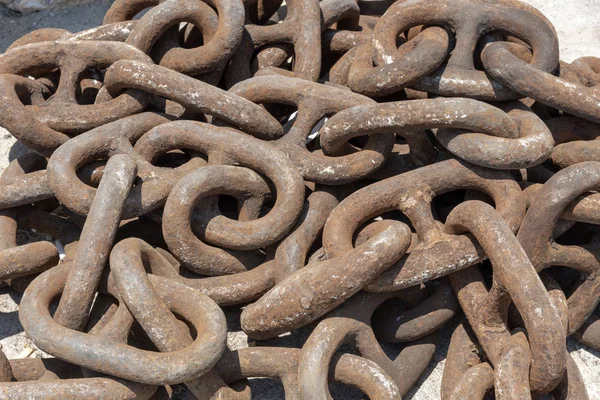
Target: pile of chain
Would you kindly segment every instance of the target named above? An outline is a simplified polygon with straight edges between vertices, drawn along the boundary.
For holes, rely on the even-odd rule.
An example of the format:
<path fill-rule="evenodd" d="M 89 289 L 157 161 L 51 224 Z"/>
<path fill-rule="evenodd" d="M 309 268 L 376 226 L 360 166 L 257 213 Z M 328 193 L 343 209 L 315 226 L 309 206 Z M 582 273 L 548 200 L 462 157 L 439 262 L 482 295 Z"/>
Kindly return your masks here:
<path fill-rule="evenodd" d="M 460 320 L 450 342 L 441 390 L 441 399 L 524 399 L 549 394 L 555 399 L 588 399 L 581 375 L 565 346 L 568 335 L 600 350 L 600 193 L 600 59 L 589 57 L 570 63 L 559 61 L 557 33 L 541 12 L 516 0 L 287 0 L 116 0 L 99 27 L 75 33 L 59 29 L 40 29 L 23 36 L 0 56 L 0 124 L 32 151 L 13 160 L 0 179 L 0 281 L 24 292 L 18 315 L 25 331 L 38 348 L 56 358 L 9 359 L 0 351 L 0 399 L 174 399 L 182 382 L 200 400 L 265 398 L 251 392 L 248 378 L 264 377 L 281 380 L 287 399 L 329 399 L 331 381 L 356 387 L 371 399 L 397 399 L 409 392 L 432 360 L 441 326 Z M 228 324 L 224 311 L 241 310 L 238 323 L 255 345 L 234 351 L 227 347 Z M 36 229 L 52 240 L 17 244 L 17 229 Z M 283 345 L 286 333 L 307 337 L 298 348 Z"/>

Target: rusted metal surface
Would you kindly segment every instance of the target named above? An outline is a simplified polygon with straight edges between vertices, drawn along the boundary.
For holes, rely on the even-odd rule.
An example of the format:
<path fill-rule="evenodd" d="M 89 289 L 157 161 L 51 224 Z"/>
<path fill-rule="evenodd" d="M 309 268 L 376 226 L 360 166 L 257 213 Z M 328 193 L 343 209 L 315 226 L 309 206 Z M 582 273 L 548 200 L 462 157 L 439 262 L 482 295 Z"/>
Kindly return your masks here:
<path fill-rule="evenodd" d="M 579 82 L 574 83 L 568 80 L 553 75 L 546 71 L 533 67 L 514 55 L 514 45 L 507 43 L 492 43 L 482 53 L 482 60 L 487 71 L 493 78 L 519 92 L 535 100 L 566 112 L 600 124 L 600 96 L 597 91 Z"/>
<path fill-rule="evenodd" d="M 359 152 L 344 143 L 353 138 L 349 134 L 340 139 L 337 148 L 330 151 L 325 149 L 310 152 L 307 148 L 307 141 L 312 129 L 325 117 L 350 108 L 375 102 L 367 97 L 318 84 L 314 84 L 298 79 L 279 76 L 265 76 L 249 79 L 231 88 L 232 92 L 257 103 L 281 104 L 298 108 L 298 112 L 289 131 L 281 138 L 271 144 L 285 153 L 294 163 L 308 181 L 330 185 L 336 185 L 348 183 L 361 179 L 381 166 L 392 147 L 393 133 L 370 136 L 366 145 Z"/>
<path fill-rule="evenodd" d="M 20 38 L 0 57 L 0 124 L 32 151 L 12 161 L 0 178 L 0 281 L 24 292 L 19 314 L 24 329 L 35 345 L 54 358 L 15 360 L 0 352 L 0 399 L 177 399 L 181 391 L 199 399 L 245 400 L 264 397 L 246 379 L 267 378 L 281 381 L 286 399 L 334 399 L 331 382 L 353 386 L 371 399 L 399 399 L 409 393 L 428 368 L 438 345 L 438 334 L 453 318 L 465 314 L 451 338 L 440 395 L 442 399 L 482 399 L 493 391 L 497 399 L 533 398 L 547 394 L 555 398 L 588 399 L 585 384 L 566 347 L 567 335 L 600 350 L 599 278 L 600 236 L 599 60 L 588 56 L 571 63 L 560 62 L 555 29 L 539 11 L 515 1 L 365 0 L 248 0 L 116 0 L 100 26 L 77 33 L 44 27 Z M 232 350 L 226 347 L 227 335 L 241 329 L 256 346 Z M 21 243 L 17 231 L 26 228 L 45 234 L 43 242 Z M 294 347 L 281 343 L 293 335 Z"/>
<path fill-rule="evenodd" d="M 140 111 L 147 105 L 148 95 L 138 91 L 130 91 L 115 97 L 106 96 L 97 104 L 79 104 L 76 97 L 77 87 L 81 74 L 90 67 L 106 68 L 118 60 L 131 59 L 146 62 L 150 61 L 148 57 L 133 46 L 111 41 L 65 41 L 34 43 L 17 47 L 0 56 L 0 72 L 8 75 L 2 75 L 2 125 L 35 151 L 48 156 L 61 144 L 68 140 L 68 135 L 74 135 Z M 60 80 L 57 85 L 55 93 L 47 100 L 38 95 L 36 100 L 29 100 L 31 105 L 26 107 L 18 95 L 26 93 L 29 82 L 25 82 L 17 76 L 46 74 L 55 68 L 60 69 Z M 44 86 L 39 86 L 39 90 L 44 91 Z"/>
<path fill-rule="evenodd" d="M 400 1 L 391 6 L 376 27 L 374 33 L 378 63 L 388 63 L 394 59 L 397 33 L 419 25 L 437 25 L 446 26 L 453 29 L 456 37 L 453 51 L 447 63 L 430 75 L 422 79 L 415 85 L 417 89 L 446 96 L 462 96 L 491 101 L 508 100 L 517 98 L 519 94 L 489 78 L 484 71 L 475 69 L 474 54 L 479 38 L 491 32 L 499 32 L 517 37 L 531 47 L 533 55 L 531 62 L 533 67 L 542 71 L 553 72 L 558 64 L 558 41 L 552 25 L 538 12 L 525 4 L 512 0 L 505 0 L 497 2 L 472 0 L 449 2 L 442 0 L 422 0 L 418 1 Z"/>
<path fill-rule="evenodd" d="M 320 48 L 321 16 L 321 10 L 318 2 L 310 0 L 292 0 L 287 2 L 285 19 L 275 24 L 245 24 L 240 45 L 232 57 L 230 63 L 225 72 L 225 81 L 228 87 L 249 78 L 253 75 L 250 69 L 251 60 L 255 51 L 266 45 L 285 43 L 292 44 L 294 49 L 294 61 L 293 70 L 290 72 L 278 66 L 264 69 L 265 73 L 279 73 L 313 81 L 319 77 L 321 65 Z"/>
<path fill-rule="evenodd" d="M 597 188 L 600 170 L 600 163 L 594 162 L 582 162 L 563 169 L 547 181 L 535 194 L 531 200 L 531 204 L 523 221 L 518 237 L 536 270 L 540 271 L 553 265 L 559 265 L 575 269 L 590 278 L 576 285 L 568 300 L 569 315 L 568 332 L 572 333 L 579 329 L 588 317 L 592 314 L 598 303 L 599 286 L 595 276 L 598 270 L 598 243 L 593 239 L 588 243 L 566 246 L 555 242 L 554 229 L 564 211 L 581 195 Z M 547 197 L 546 193 L 553 193 Z"/>
<path fill-rule="evenodd" d="M 546 393 L 555 388 L 564 373 L 566 348 L 565 341 L 565 333 L 558 313 L 553 306 L 549 296 L 527 255 L 510 229 L 497 213 L 487 204 L 477 201 L 468 201 L 456 207 L 449 215 L 445 225 L 449 231 L 459 233 L 470 231 L 486 251 L 493 268 L 494 279 L 489 292 L 476 268 L 470 268 L 451 275 L 450 279 L 463 309 L 480 342 L 495 369 L 496 385 L 509 385 L 520 392 L 530 389 L 535 392 Z M 516 354 L 512 356 L 506 354 L 506 348 L 514 349 L 523 345 L 511 343 L 520 339 L 511 337 L 508 328 L 503 327 L 507 307 L 511 300 L 522 317 L 528 334 L 529 345 L 531 349 L 531 368 L 515 368 L 509 370 L 515 373 L 529 373 L 529 378 L 518 375 L 499 376 L 500 370 L 504 374 L 510 372 L 505 368 L 499 368 L 498 364 L 512 363 L 513 368 L 516 364 L 522 364 L 521 358 L 530 359 L 528 355 Z M 531 383 L 523 388 L 514 387 L 524 380 Z"/>

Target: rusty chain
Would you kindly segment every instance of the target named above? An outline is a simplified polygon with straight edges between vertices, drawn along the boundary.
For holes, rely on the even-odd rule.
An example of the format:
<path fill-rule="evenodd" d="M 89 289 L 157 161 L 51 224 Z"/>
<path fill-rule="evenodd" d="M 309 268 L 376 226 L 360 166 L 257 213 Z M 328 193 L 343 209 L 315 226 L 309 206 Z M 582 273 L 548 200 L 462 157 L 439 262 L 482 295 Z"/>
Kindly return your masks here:
<path fill-rule="evenodd" d="M 337 396 L 334 383 L 352 386 L 370 399 L 399 399 L 411 392 L 429 367 L 443 330 L 453 330 L 440 390 L 441 399 L 525 399 L 548 395 L 556 399 L 588 399 L 586 385 L 565 344 L 568 336 L 600 350 L 600 140 L 600 59 L 585 56 L 570 63 L 560 60 L 555 27 L 537 10 L 516 0 L 287 0 L 115 0 L 100 25 L 77 33 L 51 27 L 33 31 L 14 42 L 0 57 L 0 125 L 30 150 L 12 160 L 0 177 L 0 282 L 23 293 L 18 315 L 25 333 L 49 358 L 12 359 L 0 347 L 0 399 L 174 399 L 183 398 L 244 400 L 263 397 L 253 378 L 280 380 L 285 399 L 330 399 Z M 229 339 L 242 330 L 251 347 L 234 348 Z M 44 238 L 31 244 L 18 238 L 25 228 Z"/>

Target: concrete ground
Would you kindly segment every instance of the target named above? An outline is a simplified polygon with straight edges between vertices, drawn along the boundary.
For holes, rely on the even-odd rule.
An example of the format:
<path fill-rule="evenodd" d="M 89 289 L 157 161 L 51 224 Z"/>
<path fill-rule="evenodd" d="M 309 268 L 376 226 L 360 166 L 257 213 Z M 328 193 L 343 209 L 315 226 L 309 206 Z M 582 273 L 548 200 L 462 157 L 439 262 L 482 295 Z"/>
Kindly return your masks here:
<path fill-rule="evenodd" d="M 600 0 L 581 0 L 568 2 L 556 0 L 527 0 L 526 2 L 541 10 L 555 26 L 560 40 L 561 60 L 570 61 L 582 56 L 600 56 Z M 104 13 L 112 1 L 108 0 L 98 0 L 93 3 L 66 9 L 47 10 L 25 15 L 16 14 L 0 6 L 0 52 L 4 51 L 13 41 L 29 31 L 45 27 L 56 27 L 66 29 L 74 32 L 100 24 Z M 26 338 L 18 319 L 18 305 L 21 295 L 3 286 L 0 290 L 0 343 L 9 358 L 39 357 L 44 355 Z M 429 368 L 411 393 L 406 398 L 416 400 L 429 400 L 440 399 L 439 390 L 449 338 L 456 321 L 452 321 L 442 331 L 440 345 Z M 579 366 L 589 391 L 590 399 L 600 400 L 600 353 L 584 346 L 571 339 L 567 342 L 569 351 Z M 0 171 L 4 169 L 9 161 L 25 150 L 8 132 L 0 128 Z M 283 392 L 280 385 L 266 380 L 254 380 L 251 384 L 258 399 L 274 399 L 283 398 Z M 247 339 L 239 327 L 239 323 L 236 311 L 227 311 L 231 332 L 228 343 L 231 348 L 247 347 Z M 333 397 L 341 399 L 362 398 L 355 391 L 337 387 Z M 20 232 L 20 243 L 31 240 L 30 233 Z M 297 336 L 286 339 L 298 345 L 302 341 Z M 179 398 L 189 398 L 184 389 L 178 390 Z"/>

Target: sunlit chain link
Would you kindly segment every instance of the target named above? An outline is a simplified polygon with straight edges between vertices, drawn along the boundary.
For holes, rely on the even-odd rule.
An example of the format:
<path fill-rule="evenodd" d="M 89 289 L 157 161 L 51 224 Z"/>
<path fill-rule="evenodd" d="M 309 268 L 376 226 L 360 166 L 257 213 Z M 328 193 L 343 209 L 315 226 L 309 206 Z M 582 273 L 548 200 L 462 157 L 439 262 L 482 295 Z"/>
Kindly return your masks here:
<path fill-rule="evenodd" d="M 155 251 L 150 245 L 140 241 L 138 245 L 140 250 L 149 261 L 150 273 L 174 279 L 200 290 L 221 305 L 245 303 L 256 299 L 278 282 L 305 265 L 306 255 L 322 230 L 326 218 L 337 203 L 337 199 L 331 194 L 324 192 L 313 192 L 306 201 L 302 213 L 292 231 L 282 240 L 275 253 L 274 260 L 267 261 L 251 270 L 223 276 L 205 277 L 184 277 L 178 274 L 178 262 L 174 265 Z M 217 265 L 221 268 L 227 265 L 226 260 L 219 260 Z M 166 221 L 170 215 L 164 215 Z M 223 254 L 232 253 L 219 252 Z"/>
<path fill-rule="evenodd" d="M 59 238 L 65 241 L 65 245 L 77 239 L 78 235 L 78 228 L 66 220 L 30 204 L 18 207 L 10 208 L 0 211 L 0 247 L 2 252 L 0 268 L 0 280 L 5 281 L 38 273 L 56 265 L 59 260 L 59 252 L 55 245 L 47 241 L 17 245 L 17 228 L 33 228 L 40 232 L 44 232 L 55 238 Z M 25 181 L 30 184 L 24 188 L 34 189 L 47 186 L 47 179 L 38 182 L 37 177 L 44 176 L 36 173 L 46 165 L 46 160 L 34 152 L 17 158 L 5 169 L 0 180 L 0 186 L 11 194 L 10 188 L 15 184 L 21 186 Z M 42 195 L 41 200 L 47 197 Z"/>
<path fill-rule="evenodd" d="M 422 130 L 436 128 L 436 139 L 452 153 L 461 158 L 474 164 L 497 169 L 507 169 L 526 168 L 540 163 L 547 159 L 551 152 L 554 143 L 550 132 L 540 119 L 535 114 L 519 103 L 511 103 L 505 106 L 507 113 L 498 108 L 476 100 L 466 99 L 448 99 L 440 98 L 369 105 L 353 108 L 336 114 L 325 123 L 322 129 L 321 142 L 324 152 L 334 153 L 340 150 L 349 137 L 367 134 L 384 134 L 392 132 L 405 137 L 413 153 L 425 153 L 428 149 L 428 143 Z M 471 130 L 478 133 L 465 133 Z"/>
<path fill-rule="evenodd" d="M 140 91 L 130 90 L 112 98 L 104 89 L 98 96 L 93 104 L 78 104 L 77 90 L 81 74 L 91 67 L 106 68 L 119 60 L 127 59 L 152 62 L 147 56 L 132 46 L 116 42 L 84 41 L 61 41 L 35 43 L 19 47 L 0 55 L 0 92 L 2 97 L 0 113 L 0 123 L 30 148 L 46 156 L 50 155 L 56 148 L 69 139 L 69 135 L 75 135 L 96 127 L 143 110 L 149 100 L 149 96 Z M 56 68 L 60 69 L 60 78 L 54 94 L 46 100 L 48 89 L 40 83 L 16 75 L 32 75 L 36 78 Z M 26 98 L 28 93 L 33 93 L 30 98 Z"/>
<path fill-rule="evenodd" d="M 352 249 L 353 235 L 360 226 L 369 220 L 391 210 L 399 210 L 408 217 L 416 231 L 418 241 L 408 254 L 366 287 L 370 291 L 394 291 L 440 277 L 475 264 L 485 257 L 485 253 L 466 236 L 448 234 L 434 217 L 431 206 L 432 200 L 438 195 L 455 190 L 464 189 L 471 189 L 484 192 L 492 198 L 498 211 L 513 232 L 517 230 L 525 211 L 525 204 L 517 184 L 507 172 L 472 166 L 457 160 L 447 160 L 378 182 L 358 190 L 345 199 L 332 213 L 324 229 L 323 244 L 328 257 L 339 257 Z"/>
<path fill-rule="evenodd" d="M 521 94 L 540 102 L 596 123 L 600 123 L 600 95 L 598 88 L 588 87 L 580 83 L 574 83 L 553 75 L 547 71 L 536 68 L 515 56 L 515 45 L 508 43 L 492 43 L 486 47 L 482 53 L 482 60 L 487 71 L 493 78 Z"/>
<path fill-rule="evenodd" d="M 240 45 L 232 57 L 231 62 L 225 72 L 225 80 L 228 87 L 251 77 L 250 64 L 255 50 L 269 44 L 284 43 L 292 44 L 294 53 L 294 66 L 291 75 L 299 78 L 316 81 L 319 76 L 321 65 L 320 48 L 321 14 L 319 2 L 308 0 L 292 0 L 287 2 L 287 14 L 285 19 L 279 23 L 271 25 L 263 25 L 249 24 L 245 25 Z M 280 68 L 275 68 L 278 73 L 291 74 Z"/>
<path fill-rule="evenodd" d="M 595 278 L 599 266 L 597 258 L 600 248 L 596 239 L 587 245 L 579 246 L 566 246 L 555 242 L 553 232 L 561 216 L 568 210 L 570 211 L 564 216 L 571 219 L 571 215 L 577 215 L 577 203 L 572 204 L 578 197 L 587 192 L 598 188 L 600 176 L 600 163 L 594 162 L 582 162 L 566 168 L 560 171 L 539 188 L 531 199 L 531 203 L 518 234 L 518 238 L 536 270 L 540 271 L 553 265 L 558 265 L 572 268 L 590 277 L 579 284 L 568 299 L 568 334 L 575 333 L 591 315 L 598 304 L 600 286 Z M 593 201 L 588 199 L 588 203 Z"/>
<path fill-rule="evenodd" d="M 376 25 L 373 40 L 376 56 L 374 60 L 377 65 L 391 64 L 403 57 L 402 51 L 397 56 L 396 35 L 412 27 L 420 25 L 439 25 L 453 29 L 456 37 L 456 43 L 448 61 L 433 73 L 415 83 L 414 88 L 446 96 L 466 96 L 490 101 L 508 100 L 517 98 L 518 94 L 488 77 L 484 72 L 475 68 L 474 52 L 481 37 L 488 33 L 498 31 L 515 36 L 531 46 L 533 56 L 531 60 L 532 67 L 541 71 L 552 72 L 558 65 L 558 41 L 553 28 L 547 19 L 536 10 L 520 2 L 512 0 L 505 0 L 497 2 L 484 2 L 469 0 L 456 1 L 449 3 L 442 0 L 399 1 L 394 3 Z"/>
<path fill-rule="evenodd" d="M 577 163 L 587 161 L 600 161 L 600 141 L 596 142 L 596 140 L 600 134 L 600 125 L 594 123 L 581 118 L 570 116 L 563 116 L 545 120 L 544 122 L 550 130 L 554 138 L 556 144 L 549 160 L 555 168 L 564 168 Z"/>
<path fill-rule="evenodd" d="M 156 385 L 179 383 L 195 379 L 210 369 L 218 359 L 224 349 L 226 328 L 223 313 L 213 301 L 197 291 L 179 283 L 150 275 L 150 280 L 157 295 L 164 300 L 169 308 L 190 322 L 198 333 L 196 339 L 184 348 L 162 353 L 138 349 L 129 345 L 104 340 L 100 337 L 66 328 L 52 319 L 49 309 L 50 302 L 63 291 L 69 272 L 69 265 L 63 265 L 44 272 L 29 285 L 20 304 L 20 319 L 32 340 L 41 349 L 67 361 L 95 371 L 138 382 Z M 186 362 L 191 358 L 196 359 L 194 363 Z"/>
<path fill-rule="evenodd" d="M 565 333 L 556 310 L 553 306 L 548 294 L 534 268 L 511 230 L 492 207 L 480 201 L 467 201 L 456 207 L 449 215 L 445 225 L 448 231 L 455 233 L 471 232 L 484 248 L 492 264 L 494 280 L 488 293 L 481 275 L 474 266 L 451 275 L 450 279 L 463 309 L 486 354 L 496 369 L 495 377 L 497 390 L 501 392 L 505 386 L 521 392 L 516 397 L 521 397 L 530 390 L 544 394 L 554 389 L 562 378 L 565 365 Z M 514 302 L 523 319 L 528 335 L 529 344 L 525 343 L 525 348 L 531 348 L 531 370 L 528 366 L 529 354 L 511 354 L 515 347 L 522 346 L 520 337 L 512 337 L 504 322 L 510 301 Z M 515 381 L 524 381 L 524 385 L 514 385 Z M 510 372 L 505 369 L 507 365 L 511 366 Z M 525 365 L 520 358 L 527 359 Z"/>
<path fill-rule="evenodd" d="M 62 325 L 70 329 L 81 330 L 86 326 L 87 318 L 103 271 L 108 258 L 121 217 L 125 200 L 130 192 L 133 181 L 137 173 L 137 168 L 133 159 L 126 155 L 116 155 L 108 160 L 103 176 L 92 203 L 83 228 L 73 266 L 70 270 L 54 319 Z"/>
<path fill-rule="evenodd" d="M 312 130 L 324 117 L 328 117 L 349 108 L 365 104 L 375 104 L 369 98 L 339 89 L 308 82 L 297 79 L 279 76 L 263 76 L 247 80 L 233 87 L 229 91 L 257 103 L 280 104 L 298 108 L 290 130 L 284 136 L 273 143 L 275 147 L 285 153 L 294 163 L 308 181 L 331 185 L 345 184 L 365 177 L 382 165 L 391 149 L 394 137 L 392 133 L 370 136 L 366 145 L 359 151 L 346 143 L 352 136 L 340 137 L 340 145 L 334 150 L 310 152 L 307 148 L 307 141 Z"/>
<path fill-rule="evenodd" d="M 427 306 L 423 307 L 419 304 L 407 312 L 394 317 L 403 321 L 397 332 L 404 332 L 404 339 L 407 343 L 395 359 L 388 358 L 376 340 L 370 325 L 379 319 L 372 313 L 385 301 L 392 298 L 414 299 L 415 287 L 401 292 L 380 294 L 360 292 L 339 308 L 328 315 L 315 329 L 304 345 L 300 368 L 300 388 L 306 393 L 319 390 L 319 398 L 328 398 L 328 391 L 325 384 L 323 372 L 337 348 L 345 341 L 354 341 L 360 354 L 380 365 L 397 387 L 397 396 L 404 396 L 414 384 L 428 364 L 436 348 L 437 338 L 436 334 L 432 334 L 453 316 L 458 307 L 449 306 L 451 311 L 441 318 L 444 311 L 444 306 L 434 310 L 427 310 Z M 385 377 L 377 377 L 383 381 Z"/>
<path fill-rule="evenodd" d="M 250 337 L 260 339 L 268 338 L 303 326 L 317 319 L 340 305 L 400 259 L 409 247 L 411 237 L 409 227 L 398 221 L 381 222 L 373 225 L 374 234 L 370 239 L 338 257 L 331 257 L 324 261 L 310 263 L 305 267 L 294 273 L 271 289 L 256 302 L 246 307 L 241 316 L 241 326 Z"/>
<path fill-rule="evenodd" d="M 569 63 L 559 59 L 557 33 L 543 13 L 516 0 L 357 0 L 115 0 L 100 26 L 75 32 L 54 28 L 37 29 L 14 41 L 0 57 L 0 124 L 20 141 L 9 152 L 10 163 L 0 178 L 0 283 L 23 293 L 18 315 L 27 336 L 48 358 L 15 360 L 10 348 L 0 349 L 0 399 L 155 399 L 246 400 L 265 397 L 254 377 L 278 380 L 288 400 L 346 398 L 337 392 L 340 383 L 354 387 L 371 399 L 401 399 L 425 376 L 449 324 L 453 330 L 440 391 L 442 400 L 536 398 L 589 399 L 582 376 L 567 348 L 567 336 L 600 350 L 598 263 L 600 255 L 600 155 L 598 151 L 600 59 L 586 56 Z"/>

